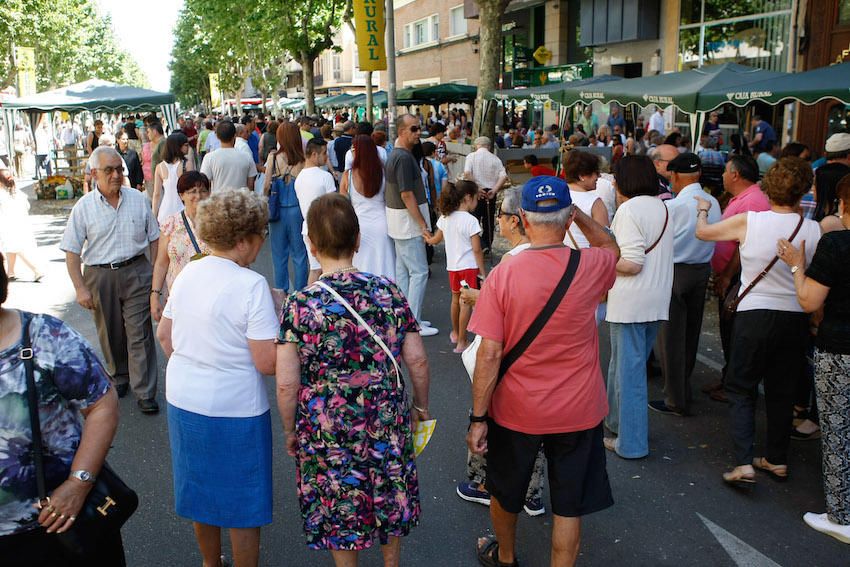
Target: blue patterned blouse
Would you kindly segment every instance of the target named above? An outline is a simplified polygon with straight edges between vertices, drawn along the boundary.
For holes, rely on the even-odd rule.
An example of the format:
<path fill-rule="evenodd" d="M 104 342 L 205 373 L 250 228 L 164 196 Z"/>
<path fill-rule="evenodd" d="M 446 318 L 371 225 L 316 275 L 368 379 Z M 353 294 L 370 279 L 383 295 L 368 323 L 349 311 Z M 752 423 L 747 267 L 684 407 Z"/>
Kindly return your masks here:
<path fill-rule="evenodd" d="M 23 326 L 28 324 L 34 352 L 35 374 L 43 441 L 46 484 L 49 490 L 61 484 L 68 476 L 73 458 L 80 442 L 82 426 L 79 410 L 89 407 L 107 393 L 110 386 L 109 378 L 89 343 L 76 331 L 62 321 L 48 315 L 20 312 Z M 31 458 L 32 440 L 28 408 L 25 368 L 19 356 L 21 341 L 0 352 L 0 536 L 22 533 L 37 528 L 37 511 L 33 506 L 37 499 L 35 471 Z"/>

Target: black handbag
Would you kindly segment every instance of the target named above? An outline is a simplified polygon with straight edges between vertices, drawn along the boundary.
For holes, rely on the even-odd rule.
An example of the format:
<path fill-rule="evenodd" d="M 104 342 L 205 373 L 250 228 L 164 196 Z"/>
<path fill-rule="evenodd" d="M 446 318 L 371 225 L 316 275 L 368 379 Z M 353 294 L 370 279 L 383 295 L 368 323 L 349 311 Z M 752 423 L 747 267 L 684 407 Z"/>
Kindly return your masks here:
<path fill-rule="evenodd" d="M 62 547 L 70 554 L 82 558 L 96 556 L 99 543 L 104 534 L 117 533 L 123 525 L 136 510 L 139 502 L 137 494 L 125 484 L 105 462 L 72 527 L 64 533 L 55 534 Z M 34 372 L 34 352 L 32 348 L 28 323 L 23 330 L 22 348 L 19 354 L 25 367 L 29 413 L 32 432 L 33 457 L 39 500 L 45 500 L 48 491 L 45 480 L 43 447 L 38 409 L 38 400 Z"/>

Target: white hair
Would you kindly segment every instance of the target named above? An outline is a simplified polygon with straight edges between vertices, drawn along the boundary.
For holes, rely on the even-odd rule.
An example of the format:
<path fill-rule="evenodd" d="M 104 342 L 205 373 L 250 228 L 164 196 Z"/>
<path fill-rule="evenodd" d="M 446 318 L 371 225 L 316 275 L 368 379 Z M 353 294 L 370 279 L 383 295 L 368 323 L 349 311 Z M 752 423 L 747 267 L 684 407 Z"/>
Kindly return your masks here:
<path fill-rule="evenodd" d="M 98 139 L 99 145 L 114 146 L 116 141 L 116 137 L 109 133 L 103 133 Z"/>
<path fill-rule="evenodd" d="M 120 154 L 113 147 L 107 146 L 100 146 L 91 153 L 88 161 L 92 169 L 99 169 L 103 157 L 115 157 L 120 160 L 121 158 Z"/>
<path fill-rule="evenodd" d="M 524 211 L 525 217 L 527 221 L 530 225 L 545 225 L 549 227 L 556 227 L 566 229 L 567 223 L 573 211 L 573 204 L 557 211 L 547 212 L 532 212 Z"/>

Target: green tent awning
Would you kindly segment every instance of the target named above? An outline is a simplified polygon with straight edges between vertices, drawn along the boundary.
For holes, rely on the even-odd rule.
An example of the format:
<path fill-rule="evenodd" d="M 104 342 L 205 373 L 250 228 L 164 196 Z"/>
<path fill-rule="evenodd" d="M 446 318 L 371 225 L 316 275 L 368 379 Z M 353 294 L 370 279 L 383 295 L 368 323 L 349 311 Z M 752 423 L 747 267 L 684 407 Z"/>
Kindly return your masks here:
<path fill-rule="evenodd" d="M 384 91 L 373 92 L 373 105 L 385 108 L 387 107 L 387 93 Z M 361 107 L 366 105 L 366 94 L 362 93 L 355 96 L 346 103 L 346 106 L 355 107 Z"/>
<path fill-rule="evenodd" d="M 352 94 L 344 93 L 331 96 L 316 100 L 315 106 L 321 108 L 339 108 L 348 106 L 349 102 L 357 96 Z"/>
<path fill-rule="evenodd" d="M 494 99 L 500 101 L 514 101 L 539 100 L 543 101 L 548 100 L 552 100 L 558 103 L 557 93 L 569 87 L 585 86 L 590 84 L 603 83 L 611 81 L 618 81 L 623 79 L 610 75 L 601 75 L 594 77 L 560 83 L 552 83 L 536 87 L 496 90 L 489 93 L 487 98 Z"/>
<path fill-rule="evenodd" d="M 414 88 L 411 92 L 412 98 L 420 101 L 424 104 L 438 105 L 445 103 L 465 103 L 470 104 L 474 102 L 477 95 L 478 86 L 452 83 L 445 83 L 423 88 Z"/>
<path fill-rule="evenodd" d="M 175 103 L 175 97 L 171 94 L 94 79 L 58 89 L 42 92 L 31 96 L 18 98 L 3 103 L 3 107 L 20 111 L 35 112 L 62 111 L 74 113 L 83 111 L 100 112 L 159 111 L 161 107 Z"/>
<path fill-rule="evenodd" d="M 834 99 L 850 105 L 850 62 L 846 62 L 798 73 L 791 73 L 781 76 L 763 79 L 730 88 L 721 88 L 706 92 L 705 96 L 716 103 L 715 107 L 726 103 L 738 106 L 744 106 L 751 102 L 756 101 L 772 104 L 795 101 L 807 104 L 813 104 L 825 100 Z"/>
<path fill-rule="evenodd" d="M 705 112 L 717 107 L 720 103 L 716 94 L 708 96 L 708 92 L 725 91 L 763 79 L 770 79 L 783 76 L 784 73 L 768 71 L 732 63 L 708 66 L 681 72 L 627 79 L 599 84 L 569 86 L 552 98 L 565 105 L 571 105 L 577 102 L 598 101 L 604 103 L 616 102 L 622 105 L 637 104 L 644 107 L 653 104 L 662 107 L 675 106 L 686 113 Z"/>

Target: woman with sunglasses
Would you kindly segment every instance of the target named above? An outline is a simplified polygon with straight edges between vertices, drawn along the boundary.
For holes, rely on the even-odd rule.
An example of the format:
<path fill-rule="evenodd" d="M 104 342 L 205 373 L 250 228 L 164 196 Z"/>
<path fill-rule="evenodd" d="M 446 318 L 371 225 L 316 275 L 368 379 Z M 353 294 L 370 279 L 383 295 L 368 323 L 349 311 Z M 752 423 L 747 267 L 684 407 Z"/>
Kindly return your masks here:
<path fill-rule="evenodd" d="M 157 258 L 154 266 L 150 299 L 150 306 L 153 319 L 158 322 L 161 317 L 166 295 L 172 287 L 177 276 L 190 261 L 211 254 L 208 245 L 197 234 L 195 222 L 199 203 L 210 196 L 211 184 L 206 175 L 197 171 L 188 171 L 178 179 L 176 191 L 185 208 L 181 211 L 173 214 L 161 224 Z"/>

